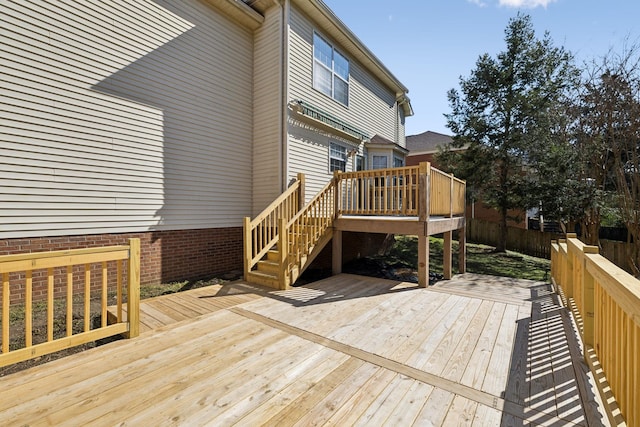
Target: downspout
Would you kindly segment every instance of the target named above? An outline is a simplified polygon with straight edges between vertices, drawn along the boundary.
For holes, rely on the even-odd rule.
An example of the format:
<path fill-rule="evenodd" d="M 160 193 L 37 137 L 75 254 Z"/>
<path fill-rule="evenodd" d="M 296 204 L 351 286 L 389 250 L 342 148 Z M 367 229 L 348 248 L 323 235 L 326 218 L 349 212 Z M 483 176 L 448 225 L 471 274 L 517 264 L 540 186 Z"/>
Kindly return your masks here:
<path fill-rule="evenodd" d="M 280 154 L 280 162 L 281 192 L 285 191 L 287 187 L 288 165 L 288 111 L 287 107 L 288 101 L 288 38 L 288 29 L 290 13 L 290 7 L 289 0 L 274 0 L 274 3 L 281 8 L 280 49 L 280 65 L 279 70 L 281 73 L 279 92 L 280 104 L 280 137 L 281 139 L 279 148 Z"/>

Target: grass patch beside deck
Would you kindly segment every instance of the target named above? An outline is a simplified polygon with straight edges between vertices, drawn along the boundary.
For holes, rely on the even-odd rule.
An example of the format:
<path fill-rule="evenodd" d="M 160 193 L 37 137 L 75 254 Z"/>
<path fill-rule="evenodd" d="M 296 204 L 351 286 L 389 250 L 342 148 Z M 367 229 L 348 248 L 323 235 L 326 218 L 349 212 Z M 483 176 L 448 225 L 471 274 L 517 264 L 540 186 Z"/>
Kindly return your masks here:
<path fill-rule="evenodd" d="M 480 244 L 467 243 L 467 272 L 541 281 L 549 281 L 550 260 L 524 255 L 516 252 L 496 253 L 493 247 Z M 416 268 L 417 262 L 417 236 L 395 236 L 395 242 L 388 255 L 377 257 L 388 263 L 396 263 Z M 429 268 L 431 272 L 442 273 L 443 269 L 443 239 L 430 236 L 430 251 Z M 453 241 L 453 272 L 458 274 L 458 241 Z"/>

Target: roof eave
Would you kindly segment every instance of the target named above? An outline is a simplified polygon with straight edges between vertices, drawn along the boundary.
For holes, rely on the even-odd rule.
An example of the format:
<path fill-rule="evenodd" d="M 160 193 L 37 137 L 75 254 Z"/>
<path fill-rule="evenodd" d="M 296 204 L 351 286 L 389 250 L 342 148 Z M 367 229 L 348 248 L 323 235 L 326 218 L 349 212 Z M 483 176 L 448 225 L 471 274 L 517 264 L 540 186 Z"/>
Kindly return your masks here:
<path fill-rule="evenodd" d="M 250 29 L 253 30 L 257 29 L 264 21 L 264 16 L 241 0 L 206 0 L 206 2 L 214 6 L 236 21 Z"/>

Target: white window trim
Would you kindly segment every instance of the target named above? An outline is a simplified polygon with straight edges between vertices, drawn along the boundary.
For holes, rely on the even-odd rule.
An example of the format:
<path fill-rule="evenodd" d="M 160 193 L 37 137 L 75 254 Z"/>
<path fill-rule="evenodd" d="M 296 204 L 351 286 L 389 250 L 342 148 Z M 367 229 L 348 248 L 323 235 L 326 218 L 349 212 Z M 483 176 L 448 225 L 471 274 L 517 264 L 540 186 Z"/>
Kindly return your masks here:
<path fill-rule="evenodd" d="M 316 31 L 314 31 L 313 38 L 312 59 L 313 63 L 312 68 L 312 85 L 314 89 L 326 96 L 328 96 L 325 93 L 316 87 L 315 65 L 317 64 L 330 72 L 332 77 L 331 80 L 331 93 L 330 98 L 347 107 L 349 106 L 350 94 L 350 60 L 331 43 L 326 38 Z M 315 50 L 315 38 L 316 36 L 321 39 L 331 47 L 332 51 L 332 59 L 331 57 L 332 66 L 330 70 L 323 62 L 316 59 Z M 335 72 L 333 55 L 335 51 L 347 61 L 348 69 L 347 80 Z M 347 85 L 347 102 L 345 103 L 336 98 L 334 81 L 335 77 L 341 80 Z"/>

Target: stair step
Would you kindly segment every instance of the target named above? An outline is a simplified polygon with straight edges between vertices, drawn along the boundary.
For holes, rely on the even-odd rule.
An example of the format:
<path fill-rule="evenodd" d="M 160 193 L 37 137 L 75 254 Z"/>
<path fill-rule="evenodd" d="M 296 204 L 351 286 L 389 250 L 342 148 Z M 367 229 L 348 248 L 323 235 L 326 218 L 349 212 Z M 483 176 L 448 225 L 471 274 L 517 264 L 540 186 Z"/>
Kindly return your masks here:
<path fill-rule="evenodd" d="M 279 279 L 277 275 L 271 274 L 261 271 L 252 271 L 247 274 L 247 281 L 261 285 L 268 286 L 277 289 L 279 288 Z"/>
<path fill-rule="evenodd" d="M 277 261 L 267 260 L 262 260 L 257 263 L 257 267 L 258 271 L 277 275 L 280 269 L 279 264 Z"/>
<path fill-rule="evenodd" d="M 275 250 L 271 250 L 267 252 L 267 260 L 272 261 L 278 261 L 279 259 L 279 251 Z"/>

